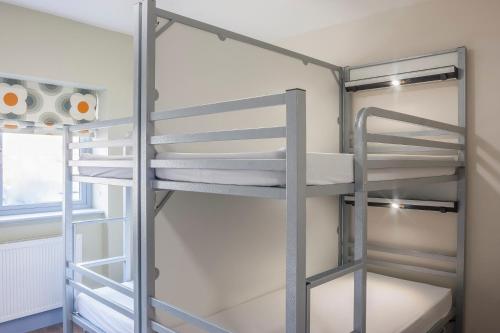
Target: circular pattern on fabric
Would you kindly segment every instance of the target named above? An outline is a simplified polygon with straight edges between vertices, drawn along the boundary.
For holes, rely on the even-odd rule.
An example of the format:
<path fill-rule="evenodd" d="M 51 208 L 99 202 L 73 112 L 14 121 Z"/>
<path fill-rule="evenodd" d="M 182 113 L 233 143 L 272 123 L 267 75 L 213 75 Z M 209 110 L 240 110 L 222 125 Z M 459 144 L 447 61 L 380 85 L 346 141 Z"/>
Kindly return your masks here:
<path fill-rule="evenodd" d="M 55 111 L 60 114 L 64 116 L 69 116 L 69 113 L 71 108 L 71 104 L 70 99 L 72 95 L 73 94 L 69 93 L 67 94 L 63 94 L 58 97 L 55 102 Z"/>
<path fill-rule="evenodd" d="M 46 94 L 52 96 L 54 96 L 62 92 L 63 88 L 62 86 L 58 85 L 48 84 L 40 83 L 39 86 L 42 91 Z"/>
<path fill-rule="evenodd" d="M 45 127 L 52 128 L 62 123 L 62 120 L 56 113 L 52 112 L 43 112 L 38 119 L 38 123 Z"/>
<path fill-rule="evenodd" d="M 95 96 L 90 94 L 84 95 L 78 93 L 74 93 L 76 94 L 71 95 L 70 99 L 71 107 L 69 112 L 72 118 L 78 121 L 82 120 L 93 121 L 96 117 L 96 112 L 97 100 Z"/>
<path fill-rule="evenodd" d="M 38 92 L 34 89 L 28 89 L 28 95 L 26 100 L 27 106 L 27 111 L 30 112 L 37 112 L 41 110 L 43 106 L 43 98 L 39 92 Z"/>
<path fill-rule="evenodd" d="M 79 93 L 83 95 L 94 95 L 96 94 L 95 91 L 92 90 L 79 88 L 80 89 L 75 89 L 75 92 L 78 93 Z"/>
<path fill-rule="evenodd" d="M 26 113 L 27 109 L 27 105 L 26 100 L 28 94 L 26 88 L 20 85 L 10 85 L 6 83 L 0 83 L 0 114 L 6 114 L 13 113 L 19 115 Z"/>
<path fill-rule="evenodd" d="M 9 85 L 19 85 L 24 86 L 25 84 L 25 82 L 21 80 L 9 78 L 0 78 L 0 83 L 5 83 Z"/>
<path fill-rule="evenodd" d="M 12 113 L 7 114 L 3 115 L 3 118 L 7 120 L 11 120 L 22 121 L 26 120 L 26 114 L 19 115 Z"/>

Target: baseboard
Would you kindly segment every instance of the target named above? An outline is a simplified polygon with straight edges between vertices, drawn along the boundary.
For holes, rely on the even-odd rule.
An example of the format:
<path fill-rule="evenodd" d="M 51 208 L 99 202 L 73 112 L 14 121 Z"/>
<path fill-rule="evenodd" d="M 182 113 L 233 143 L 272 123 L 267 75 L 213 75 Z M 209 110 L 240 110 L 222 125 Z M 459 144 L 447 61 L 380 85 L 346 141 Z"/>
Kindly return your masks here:
<path fill-rule="evenodd" d="M 62 322 L 62 308 L 56 308 L 58 309 L 51 310 L 21 318 L 2 323 L 0 323 L 0 332 L 5 333 L 24 333 L 50 326 L 57 324 Z"/>

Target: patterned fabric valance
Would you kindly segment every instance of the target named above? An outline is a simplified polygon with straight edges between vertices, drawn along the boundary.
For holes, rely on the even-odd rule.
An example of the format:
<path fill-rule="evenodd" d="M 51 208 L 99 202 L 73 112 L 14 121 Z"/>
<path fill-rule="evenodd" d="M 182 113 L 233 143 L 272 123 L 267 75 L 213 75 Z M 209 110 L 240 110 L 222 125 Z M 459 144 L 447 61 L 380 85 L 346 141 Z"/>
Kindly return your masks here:
<path fill-rule="evenodd" d="M 93 121 L 97 119 L 98 96 L 96 91 L 91 90 L 37 82 L 26 80 L 20 80 L 0 77 L 0 130 L 8 132 L 14 132 L 48 134 L 55 134 L 60 133 L 63 125 L 71 125 Z"/>

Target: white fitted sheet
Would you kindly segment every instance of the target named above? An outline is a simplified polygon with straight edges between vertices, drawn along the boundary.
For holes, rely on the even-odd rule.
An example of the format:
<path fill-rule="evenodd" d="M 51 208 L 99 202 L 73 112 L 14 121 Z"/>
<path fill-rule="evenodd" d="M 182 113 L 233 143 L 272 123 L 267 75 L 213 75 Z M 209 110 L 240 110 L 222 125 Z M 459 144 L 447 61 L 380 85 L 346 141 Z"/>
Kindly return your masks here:
<path fill-rule="evenodd" d="M 425 333 L 450 312 L 452 304 L 452 294 L 450 289 L 385 276 L 373 273 L 367 273 L 367 328 L 369 333 Z M 207 319 L 235 333 L 284 333 L 285 303 L 285 291 L 282 289 L 225 310 L 209 317 Z M 352 331 L 353 305 L 353 275 L 350 274 L 313 289 L 311 299 L 311 333 L 343 333 Z M 79 314 L 107 333 L 133 333 L 133 321 L 81 292 L 76 299 L 76 308 Z M 108 287 L 104 287 L 95 290 L 99 295 L 132 309 L 134 304 L 132 299 Z M 175 328 L 177 333 L 202 333 L 203 331 L 191 325 L 185 324 Z M 131 281 L 125 284 L 131 286 Z"/>
<path fill-rule="evenodd" d="M 284 171 L 248 170 L 195 169 L 171 169 L 164 168 L 155 170 L 157 179 L 178 181 L 235 185 L 272 186 L 284 186 L 286 177 Z M 354 181 L 353 154 L 329 153 L 307 153 L 307 185 L 320 185 L 344 183 L 350 183 Z M 455 168 L 440 167 L 438 168 L 397 168 L 375 169 L 370 171 L 367 178 L 371 181 L 450 175 L 455 172 Z M 274 151 L 253 153 L 158 153 L 156 159 L 282 159 L 287 157 L 284 149 Z M 122 168 L 80 167 L 79 171 L 81 175 L 97 177 L 122 178 L 132 178 L 132 169 Z M 383 154 L 370 154 L 369 160 L 427 160 L 431 161 L 440 160 L 445 161 L 456 160 L 456 156 L 405 155 Z M 81 159 L 108 160 L 130 159 L 132 157 L 111 156 L 113 157 L 86 154 L 82 154 Z"/>
<path fill-rule="evenodd" d="M 452 304 L 452 295 L 450 289 L 398 279 L 372 273 L 368 273 L 367 282 L 367 333 L 425 333 L 450 312 Z M 285 303 L 285 290 L 280 290 L 223 311 L 206 318 L 232 332 L 243 333 L 284 333 Z M 353 311 L 353 274 L 338 279 L 313 289 L 311 297 L 311 333 L 346 333 L 352 331 Z M 176 332 L 183 333 L 200 333 L 204 331 L 186 324 L 175 328 Z"/>
<path fill-rule="evenodd" d="M 89 296 L 83 293 L 79 293 L 75 301 L 76 311 L 83 317 L 107 333 L 133 333 L 134 329 L 134 325 L 133 320 L 119 313 Z M 104 287 L 93 290 L 98 294 L 109 300 L 119 304 L 133 311 L 133 299 L 109 287 Z M 127 282 L 123 284 L 129 287 L 133 287 L 133 282 Z"/>

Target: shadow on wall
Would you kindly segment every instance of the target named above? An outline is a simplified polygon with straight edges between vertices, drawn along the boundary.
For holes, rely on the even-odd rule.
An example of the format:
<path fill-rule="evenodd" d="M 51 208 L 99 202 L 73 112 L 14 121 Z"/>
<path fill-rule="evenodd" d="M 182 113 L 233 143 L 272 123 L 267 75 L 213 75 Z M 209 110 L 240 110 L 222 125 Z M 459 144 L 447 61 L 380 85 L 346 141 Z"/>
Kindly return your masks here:
<path fill-rule="evenodd" d="M 156 222 L 156 264 L 161 271 L 157 286 L 157 296 L 161 299 L 167 300 L 180 307 L 202 315 L 206 315 L 278 289 L 284 286 L 285 276 L 285 206 L 282 201 L 177 192 L 169 201 Z M 337 213 L 337 200 L 333 198 L 315 198 L 307 201 L 307 207 L 310 212 L 315 212 L 316 218 L 308 220 L 308 270 L 310 275 L 336 265 L 337 237 L 335 230 L 337 223 L 330 218 Z M 331 242 L 315 246 L 314 242 L 323 236 L 330 235 Z M 266 212 L 266 219 L 256 219 L 255 210 Z"/>

